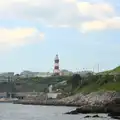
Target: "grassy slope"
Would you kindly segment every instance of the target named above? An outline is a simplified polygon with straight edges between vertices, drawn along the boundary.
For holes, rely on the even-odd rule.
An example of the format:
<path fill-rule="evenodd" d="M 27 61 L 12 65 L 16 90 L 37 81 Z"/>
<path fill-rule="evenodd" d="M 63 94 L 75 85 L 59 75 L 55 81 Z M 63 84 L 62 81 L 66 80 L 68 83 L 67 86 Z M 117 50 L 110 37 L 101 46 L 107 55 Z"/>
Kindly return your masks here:
<path fill-rule="evenodd" d="M 87 85 L 74 91 L 75 93 L 82 92 L 91 92 L 103 90 L 108 91 L 106 90 L 115 91 L 120 91 L 120 82 L 115 82 L 113 83 L 108 83 L 101 86 L 95 83 L 91 83 L 90 85 Z"/>
<path fill-rule="evenodd" d="M 105 84 L 100 86 L 100 85 L 94 82 L 91 83 L 80 88 L 75 88 L 77 89 L 73 92 L 75 93 L 84 92 L 88 92 L 86 93 L 91 92 L 102 90 L 108 91 L 106 90 L 115 91 L 120 91 L 120 81 L 115 82 L 113 81 L 114 82 L 109 82 Z M 119 73 L 120 71 L 120 66 L 116 67 L 115 69 L 106 71 L 102 73 Z"/>
<path fill-rule="evenodd" d="M 120 66 L 117 67 L 110 72 L 120 72 Z"/>

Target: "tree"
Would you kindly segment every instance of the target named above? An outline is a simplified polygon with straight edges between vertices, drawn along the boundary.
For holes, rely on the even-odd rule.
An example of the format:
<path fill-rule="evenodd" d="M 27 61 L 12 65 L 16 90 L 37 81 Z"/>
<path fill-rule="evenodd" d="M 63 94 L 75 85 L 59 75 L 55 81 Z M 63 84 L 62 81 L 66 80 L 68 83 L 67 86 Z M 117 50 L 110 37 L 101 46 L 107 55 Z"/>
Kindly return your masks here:
<path fill-rule="evenodd" d="M 71 79 L 72 89 L 74 89 L 79 86 L 81 85 L 81 81 L 82 79 L 80 75 L 78 74 L 74 74 Z"/>

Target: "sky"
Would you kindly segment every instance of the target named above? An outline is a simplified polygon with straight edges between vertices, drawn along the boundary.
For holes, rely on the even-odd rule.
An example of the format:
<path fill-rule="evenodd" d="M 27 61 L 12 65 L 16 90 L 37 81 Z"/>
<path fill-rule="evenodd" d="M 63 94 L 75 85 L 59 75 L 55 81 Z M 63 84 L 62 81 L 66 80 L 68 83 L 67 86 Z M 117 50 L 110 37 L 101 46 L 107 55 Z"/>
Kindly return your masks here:
<path fill-rule="evenodd" d="M 73 71 L 90 70 L 98 71 L 98 63 L 99 65 L 99 71 L 111 69 L 119 65 L 120 61 L 119 52 L 120 54 L 120 0 L 0 0 L 0 72 L 14 72 L 18 73 L 24 70 L 37 71 L 44 71 L 49 72 L 53 71 L 55 54 L 58 54 L 60 59 L 60 69 L 65 69 Z"/>

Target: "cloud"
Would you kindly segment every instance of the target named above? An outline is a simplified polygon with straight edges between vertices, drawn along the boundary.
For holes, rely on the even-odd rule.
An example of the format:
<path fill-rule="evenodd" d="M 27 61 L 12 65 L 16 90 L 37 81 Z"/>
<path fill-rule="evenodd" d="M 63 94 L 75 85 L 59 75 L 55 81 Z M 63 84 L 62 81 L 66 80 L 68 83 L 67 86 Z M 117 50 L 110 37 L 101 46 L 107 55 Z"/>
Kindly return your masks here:
<path fill-rule="evenodd" d="M 0 1 L 0 19 L 18 19 L 41 22 L 47 24 L 45 25 L 62 26 L 68 24 L 73 26 L 77 21 L 78 24 L 79 19 L 77 19 L 79 15 L 78 12 L 78 8 L 77 8 L 75 3 L 76 0 L 41 0 L 7 0 L 3 0 L 5 1 Z"/>
<path fill-rule="evenodd" d="M 97 3 L 83 2 L 79 2 L 78 1 L 77 6 L 81 15 L 83 16 L 90 17 L 98 19 L 101 18 L 99 19 L 114 15 L 114 11 L 115 12 L 113 8 L 110 4 L 106 3 Z"/>
<path fill-rule="evenodd" d="M 93 31 L 97 30 L 112 29 L 120 29 L 120 17 L 115 17 L 106 19 L 103 20 L 99 20 L 89 21 L 82 23 L 81 28 L 82 31 L 85 32 Z"/>
<path fill-rule="evenodd" d="M 74 27 L 83 31 L 102 30 L 108 28 L 112 29 L 115 28 L 120 28 L 120 27 L 115 27 L 118 23 L 119 25 L 119 21 L 115 20 L 115 19 L 120 17 L 117 13 L 115 8 L 114 8 L 113 4 L 111 4 L 105 0 L 97 1 L 89 0 L 89 2 L 86 2 L 82 0 L 36 0 L 6 0 L 2 1 L 2 0 L 0 2 L 0 19 L 15 19 L 32 21 L 45 24 L 49 27 L 65 27 L 63 28 L 70 27 Z M 112 25 L 109 24 L 110 20 L 112 24 Z"/>
<path fill-rule="evenodd" d="M 35 42 L 37 40 L 42 40 L 44 37 L 44 33 L 39 33 L 41 32 L 34 28 L 11 28 L 13 29 L 9 28 L 0 28 L 0 46 L 3 47 L 14 47 L 24 45 L 26 44 L 34 41 Z"/>

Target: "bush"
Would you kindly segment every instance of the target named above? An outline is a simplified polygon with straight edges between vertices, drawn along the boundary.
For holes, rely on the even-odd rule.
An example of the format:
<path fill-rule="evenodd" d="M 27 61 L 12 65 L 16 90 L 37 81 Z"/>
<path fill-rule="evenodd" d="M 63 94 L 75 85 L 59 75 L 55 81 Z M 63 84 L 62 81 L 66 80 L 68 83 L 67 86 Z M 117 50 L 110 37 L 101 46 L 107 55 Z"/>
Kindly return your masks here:
<path fill-rule="evenodd" d="M 114 78 L 114 76 L 112 75 L 107 75 L 109 74 L 102 76 L 99 80 L 98 78 L 97 84 L 99 84 L 101 86 L 108 83 L 109 82 L 113 82 Z"/>

